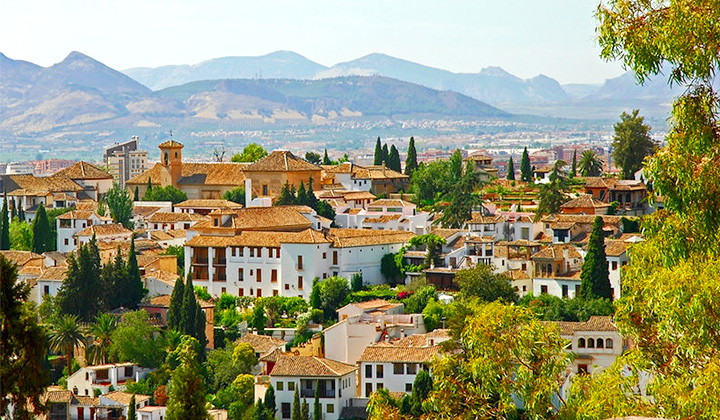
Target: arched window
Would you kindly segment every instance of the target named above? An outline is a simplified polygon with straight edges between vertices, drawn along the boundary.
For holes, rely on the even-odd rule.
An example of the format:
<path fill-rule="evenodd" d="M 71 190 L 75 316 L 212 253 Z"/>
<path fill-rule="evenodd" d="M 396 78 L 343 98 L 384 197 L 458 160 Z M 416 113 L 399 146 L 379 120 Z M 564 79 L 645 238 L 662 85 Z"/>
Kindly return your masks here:
<path fill-rule="evenodd" d="M 167 152 L 165 152 L 164 157 L 165 164 L 168 164 L 169 162 L 169 153 Z"/>
<path fill-rule="evenodd" d="M 608 338 L 605 342 L 605 347 L 609 349 L 612 349 L 614 344 L 612 339 Z"/>
<path fill-rule="evenodd" d="M 595 348 L 595 342 L 593 338 L 589 338 L 587 341 L 587 347 L 590 348 Z"/>
<path fill-rule="evenodd" d="M 579 338 L 578 343 L 578 348 L 585 348 L 586 344 L 586 343 L 584 338 Z"/>
<path fill-rule="evenodd" d="M 596 343 L 596 347 L 599 348 L 604 348 L 604 343 L 602 338 L 598 338 Z"/>

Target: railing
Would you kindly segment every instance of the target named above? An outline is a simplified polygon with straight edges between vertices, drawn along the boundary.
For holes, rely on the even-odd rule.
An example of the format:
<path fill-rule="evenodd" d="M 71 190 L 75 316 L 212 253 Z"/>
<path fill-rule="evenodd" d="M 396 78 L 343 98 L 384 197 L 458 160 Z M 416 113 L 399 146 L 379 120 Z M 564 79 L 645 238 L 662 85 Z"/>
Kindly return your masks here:
<path fill-rule="evenodd" d="M 325 390 L 321 389 L 319 393 L 319 398 L 335 398 L 336 394 L 334 390 Z M 302 389 L 300 393 L 300 396 L 306 398 L 314 398 L 315 396 L 315 390 L 307 389 Z"/>
<path fill-rule="evenodd" d="M 213 261 L 213 265 L 226 265 L 226 258 L 218 258 Z"/>
<path fill-rule="evenodd" d="M 204 258 L 198 257 L 194 259 L 193 260 L 193 264 L 198 265 L 207 265 L 208 263 L 208 258 Z"/>

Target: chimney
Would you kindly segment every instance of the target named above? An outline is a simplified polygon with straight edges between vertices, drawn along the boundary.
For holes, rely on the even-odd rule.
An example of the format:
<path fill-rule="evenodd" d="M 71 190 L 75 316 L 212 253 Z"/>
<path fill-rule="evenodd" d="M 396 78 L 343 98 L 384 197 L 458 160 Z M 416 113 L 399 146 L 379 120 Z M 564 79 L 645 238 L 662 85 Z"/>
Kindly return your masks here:
<path fill-rule="evenodd" d="M 385 175 L 386 169 L 386 164 L 383 160 L 382 165 L 382 171 L 383 175 Z"/>
<path fill-rule="evenodd" d="M 245 207 L 249 207 L 251 203 L 252 199 L 252 180 L 248 178 L 249 179 L 245 179 Z"/>
<path fill-rule="evenodd" d="M 401 329 L 400 332 L 400 338 L 404 338 L 406 337 L 404 329 Z"/>

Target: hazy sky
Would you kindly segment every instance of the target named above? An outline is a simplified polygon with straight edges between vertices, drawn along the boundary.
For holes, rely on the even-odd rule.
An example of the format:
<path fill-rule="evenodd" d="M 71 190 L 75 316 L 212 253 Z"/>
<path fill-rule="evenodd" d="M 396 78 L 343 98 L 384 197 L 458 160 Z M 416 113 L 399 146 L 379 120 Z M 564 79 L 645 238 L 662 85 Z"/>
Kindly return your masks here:
<path fill-rule="evenodd" d="M 564 83 L 597 83 L 624 72 L 619 64 L 602 62 L 594 37 L 596 24 L 593 14 L 599 0 L 437 0 L 254 0 L 0 0 L 0 52 L 14 59 L 21 59 L 48 66 L 60 61 L 72 50 L 80 51 L 116 69 L 173 64 L 190 64 L 221 56 L 261 55 L 279 50 L 291 50 L 327 66 L 377 52 L 456 72 L 477 72 L 488 66 L 499 66 L 524 79 L 543 73 Z"/>

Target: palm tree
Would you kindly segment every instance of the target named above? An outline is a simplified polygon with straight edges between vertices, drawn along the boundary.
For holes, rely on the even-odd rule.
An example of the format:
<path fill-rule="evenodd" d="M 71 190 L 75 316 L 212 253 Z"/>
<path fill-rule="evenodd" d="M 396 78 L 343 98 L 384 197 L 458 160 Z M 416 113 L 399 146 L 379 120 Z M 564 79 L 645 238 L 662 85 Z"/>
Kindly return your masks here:
<path fill-rule="evenodd" d="M 75 315 L 63 315 L 55 320 L 51 327 L 49 335 L 49 341 L 51 349 L 65 352 L 68 368 L 68 378 L 72 373 L 72 363 L 73 349 L 76 347 L 83 347 L 85 342 L 85 338 L 83 329 L 79 322 L 79 318 Z"/>
<path fill-rule="evenodd" d="M 602 175 L 604 162 L 593 150 L 585 150 L 581 155 L 580 159 L 578 163 L 578 167 L 582 176 L 589 177 L 594 177 Z"/>
<path fill-rule="evenodd" d="M 117 318 L 108 314 L 101 314 L 96 317 L 96 322 L 89 327 L 89 347 L 87 351 L 87 356 L 88 362 L 94 365 L 108 363 L 109 349 L 112 343 L 112 334 L 117 325 Z"/>

